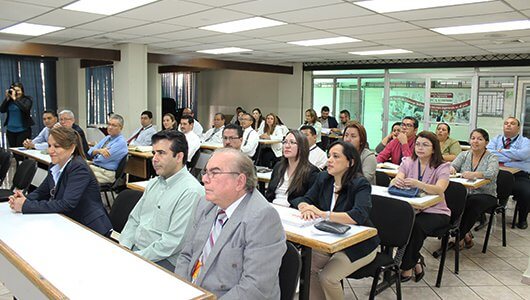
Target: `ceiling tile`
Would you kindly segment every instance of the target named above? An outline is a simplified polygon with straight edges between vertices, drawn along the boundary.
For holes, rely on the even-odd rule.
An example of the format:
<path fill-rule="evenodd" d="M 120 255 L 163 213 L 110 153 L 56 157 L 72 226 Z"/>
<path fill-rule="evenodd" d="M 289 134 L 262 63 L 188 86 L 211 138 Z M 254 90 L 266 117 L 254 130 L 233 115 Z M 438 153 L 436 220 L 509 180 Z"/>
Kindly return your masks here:
<path fill-rule="evenodd" d="M 503 0 L 515 8 L 519 10 L 530 9 L 530 1 L 526 0 Z"/>
<path fill-rule="evenodd" d="M 138 20 L 119 17 L 114 16 L 110 16 L 93 22 L 77 26 L 76 28 L 92 30 L 111 31 L 116 31 L 121 30 L 132 27 L 135 27 L 146 24 L 148 22 Z"/>
<path fill-rule="evenodd" d="M 208 0 L 185 0 L 188 2 L 192 2 L 206 5 L 214 7 L 223 7 L 227 5 L 229 5 L 246 2 L 251 2 L 254 0 L 214 0 L 216 1 Z"/>
<path fill-rule="evenodd" d="M 404 22 L 392 22 L 390 23 L 382 24 L 367 26 L 354 26 L 345 28 L 333 29 L 327 30 L 327 31 L 343 35 L 359 36 L 371 34 L 382 33 L 388 33 L 392 32 L 412 30 L 417 30 L 421 28 Z"/>
<path fill-rule="evenodd" d="M 157 21 L 174 18 L 177 16 L 183 16 L 205 10 L 211 9 L 211 7 L 195 3 L 176 0 L 162 0 L 164 1 L 159 1 L 134 9 L 116 15 L 131 18 L 149 21 Z"/>
<path fill-rule="evenodd" d="M 23 3 L 34 4 L 42 6 L 57 7 L 61 7 L 74 1 L 70 0 L 12 0 L 9 2 L 16 2 Z"/>
<path fill-rule="evenodd" d="M 446 27 L 451 26 L 471 25 L 478 24 L 490 23 L 507 21 L 520 20 L 525 18 L 519 13 L 517 12 L 505 12 L 507 13 L 486 14 L 482 15 L 461 17 L 453 18 L 445 18 L 429 20 L 411 21 L 410 23 L 426 28 Z"/>
<path fill-rule="evenodd" d="M 238 36 L 234 35 L 220 34 L 222 35 L 203 37 L 194 38 L 193 40 L 194 42 L 203 43 L 219 43 L 224 44 L 227 42 L 231 42 L 236 41 L 245 40 L 248 38 L 246 37 Z"/>
<path fill-rule="evenodd" d="M 310 31 L 301 33 L 293 34 L 281 35 L 269 37 L 266 39 L 277 41 L 287 42 L 314 39 L 337 37 L 339 35 L 332 33 L 324 31 L 312 30 Z"/>
<path fill-rule="evenodd" d="M 102 31 L 85 30 L 81 29 L 70 29 L 68 28 L 66 29 L 50 33 L 43 36 L 43 37 L 58 38 L 63 38 L 69 40 L 77 39 L 87 37 L 104 34 L 103 33 Z"/>
<path fill-rule="evenodd" d="M 128 34 L 132 34 L 150 36 L 162 34 L 170 32 L 178 31 L 188 29 L 187 27 L 169 24 L 161 23 L 150 23 L 152 24 L 143 25 L 119 31 L 119 32 Z"/>
<path fill-rule="evenodd" d="M 252 17 L 251 15 L 233 11 L 219 8 L 216 8 L 196 13 L 180 17 L 170 19 L 163 21 L 166 23 L 190 27 L 199 27 L 221 23 L 225 22 L 238 20 L 247 18 Z"/>
<path fill-rule="evenodd" d="M 17 21 L 21 21 L 29 19 L 37 16 L 43 14 L 52 10 L 52 8 L 38 5 L 8 1 L 0 0 L 0 4 L 2 16 L 3 19 Z"/>
<path fill-rule="evenodd" d="M 303 22 L 299 24 L 317 29 L 327 30 L 326 29 L 346 28 L 353 27 L 380 24 L 397 23 L 394 19 L 390 18 L 380 15 L 376 14 L 372 14 L 372 15 L 351 17 L 334 19 L 312 22 Z"/>
<path fill-rule="evenodd" d="M 238 4 L 234 5 L 226 6 L 227 9 L 229 9 L 246 13 L 256 15 L 262 15 L 271 14 L 296 10 L 302 10 L 314 7 L 320 7 L 335 4 L 342 3 L 342 0 L 291 0 L 287 1 L 283 0 L 258 0 Z"/>
<path fill-rule="evenodd" d="M 462 16 L 468 16 L 509 12 L 513 11 L 513 9 L 507 5 L 499 1 L 493 1 L 482 3 L 461 5 L 427 9 L 416 10 L 401 12 L 389 13 L 388 16 L 405 21 L 422 20 L 457 17 Z"/>
<path fill-rule="evenodd" d="M 373 14 L 373 12 L 348 3 L 341 3 L 343 4 L 328 5 L 323 7 L 311 8 L 288 12 L 267 15 L 267 17 L 289 23 L 298 23 L 314 21 L 327 20 L 367 15 Z"/>
<path fill-rule="evenodd" d="M 19 35 L 12 34 L 0 33 L 0 40 L 5 40 L 18 41 L 22 41 L 26 39 L 32 38 L 31 36 Z"/>
<path fill-rule="evenodd" d="M 176 48 L 194 45 L 198 45 L 200 43 L 191 42 L 193 41 L 168 41 L 166 42 L 156 42 L 152 44 L 154 46 L 158 48 L 168 48 L 166 49 Z"/>
<path fill-rule="evenodd" d="M 314 31 L 314 29 L 302 26 L 290 24 L 266 28 L 257 29 L 253 30 L 245 31 L 237 33 L 239 35 L 247 37 L 264 38 L 275 36 L 300 33 Z"/>
<path fill-rule="evenodd" d="M 221 34 L 214 32 L 205 30 L 195 29 L 187 29 L 185 30 L 178 31 L 156 35 L 157 37 L 164 38 L 170 40 L 174 40 L 191 39 L 200 37 L 211 36 L 217 36 Z"/>
<path fill-rule="evenodd" d="M 104 18 L 104 16 L 96 14 L 75 11 L 60 9 L 58 9 L 32 19 L 28 20 L 28 22 L 33 23 L 58 26 L 70 27 L 88 22 L 94 21 L 98 19 Z"/>

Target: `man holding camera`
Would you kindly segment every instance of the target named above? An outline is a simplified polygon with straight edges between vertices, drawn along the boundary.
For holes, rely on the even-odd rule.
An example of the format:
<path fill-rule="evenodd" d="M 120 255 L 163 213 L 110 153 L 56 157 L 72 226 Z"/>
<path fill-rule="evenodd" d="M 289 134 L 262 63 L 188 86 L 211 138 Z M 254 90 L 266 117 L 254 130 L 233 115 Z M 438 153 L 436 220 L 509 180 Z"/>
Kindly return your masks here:
<path fill-rule="evenodd" d="M 24 95 L 24 89 L 22 83 L 13 83 L 10 88 L 6 92 L 4 102 L 0 106 L 0 113 L 7 113 L 6 119 L 4 125 L 7 129 L 6 134 L 8 141 L 9 147 L 22 147 L 24 140 L 31 138 L 31 126 L 35 124 L 31 116 L 32 101 L 30 97 Z"/>

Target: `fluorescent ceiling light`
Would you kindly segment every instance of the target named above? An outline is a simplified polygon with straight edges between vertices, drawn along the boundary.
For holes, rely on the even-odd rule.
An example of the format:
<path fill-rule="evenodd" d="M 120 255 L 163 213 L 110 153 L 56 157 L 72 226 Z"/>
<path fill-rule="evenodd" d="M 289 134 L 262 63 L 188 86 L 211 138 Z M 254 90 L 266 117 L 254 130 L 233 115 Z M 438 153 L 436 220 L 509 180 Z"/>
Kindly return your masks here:
<path fill-rule="evenodd" d="M 307 40 L 288 42 L 288 44 L 293 44 L 303 46 L 313 46 L 324 45 L 339 44 L 344 43 L 359 42 L 360 40 L 348 37 L 340 36 L 342 37 L 325 38 L 319 39 Z"/>
<path fill-rule="evenodd" d="M 387 50 L 377 50 L 365 51 L 353 52 L 349 52 L 347 53 L 358 55 L 364 55 L 362 56 L 371 55 L 378 55 L 395 54 L 412 53 L 412 51 L 401 49 L 389 49 Z"/>
<path fill-rule="evenodd" d="M 376 12 L 381 13 L 395 12 L 429 8 L 449 6 L 482 2 L 493 1 L 491 0 L 443 0 L 445 1 L 437 0 L 408 0 L 404 1 L 390 0 L 372 0 L 368 1 L 353 2 L 353 4 L 358 5 Z"/>
<path fill-rule="evenodd" d="M 63 7 L 63 9 L 78 11 L 97 14 L 107 15 L 111 15 L 115 14 L 138 7 L 155 1 L 157 0 L 80 0 L 73 3 Z"/>
<path fill-rule="evenodd" d="M 433 31 L 446 35 L 454 35 L 463 34 L 478 33 L 491 32 L 506 31 L 515 30 L 530 29 L 530 20 L 520 20 L 518 21 L 501 22 L 482 24 L 472 25 L 458 26 L 446 27 L 432 28 Z"/>
<path fill-rule="evenodd" d="M 13 34 L 33 36 L 38 36 L 46 34 L 52 32 L 64 29 L 66 27 L 53 26 L 47 25 L 43 25 L 27 23 L 19 23 L 19 24 L 0 30 L 1 33 Z"/>
<path fill-rule="evenodd" d="M 199 28 L 199 29 L 215 31 L 225 33 L 232 33 L 250 30 L 269 27 L 277 26 L 286 24 L 286 23 L 265 18 L 261 17 L 255 17 L 251 18 L 245 19 L 223 23 L 202 27 Z"/>
<path fill-rule="evenodd" d="M 245 52 L 252 51 L 254 50 L 241 48 L 235 47 L 228 47 L 226 48 L 211 49 L 205 50 L 200 50 L 195 52 L 210 54 L 225 54 L 232 53 Z"/>

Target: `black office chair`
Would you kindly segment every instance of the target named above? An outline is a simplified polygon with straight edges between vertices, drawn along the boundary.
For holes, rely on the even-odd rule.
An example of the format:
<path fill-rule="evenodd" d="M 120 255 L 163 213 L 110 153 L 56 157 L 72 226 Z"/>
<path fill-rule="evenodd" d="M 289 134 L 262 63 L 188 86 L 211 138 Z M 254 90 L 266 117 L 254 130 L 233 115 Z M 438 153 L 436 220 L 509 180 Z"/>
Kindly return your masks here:
<path fill-rule="evenodd" d="M 8 201 L 8 197 L 13 194 L 15 189 L 20 190 L 25 194 L 27 191 L 36 172 L 37 166 L 35 160 L 31 159 L 25 159 L 19 164 L 17 168 L 13 179 L 13 183 L 10 189 L 0 189 L 0 202 L 4 202 Z"/>
<path fill-rule="evenodd" d="M 189 162 L 186 163 L 188 170 L 192 175 L 197 176 L 200 171 L 194 171 L 195 168 L 200 157 L 201 151 L 199 150 L 195 152 L 195 153 Z"/>
<path fill-rule="evenodd" d="M 502 245 L 506 248 L 506 207 L 509 196 L 512 194 L 512 191 L 515 180 L 513 174 L 508 171 L 503 170 L 499 170 L 497 178 L 497 195 L 498 203 L 496 206 L 489 210 L 490 216 L 488 224 L 487 230 L 484 241 L 482 252 L 486 253 L 490 235 L 493 222 L 493 218 L 495 214 L 501 214 L 502 222 Z"/>
<path fill-rule="evenodd" d="M 388 187 L 390 184 L 391 179 L 390 178 L 386 173 L 379 171 L 376 170 L 376 185 L 381 186 Z"/>
<path fill-rule="evenodd" d="M 298 281 L 298 277 L 300 276 L 301 264 L 301 258 L 300 254 L 295 246 L 291 242 L 287 242 L 287 249 L 282 259 L 282 262 L 279 271 L 279 280 L 281 296 L 281 300 L 292 300 L 295 294 Z"/>
<path fill-rule="evenodd" d="M 376 291 L 380 274 L 385 271 L 389 271 L 395 273 L 397 299 L 401 300 L 401 291 L 400 270 L 401 260 L 410 237 L 415 218 L 415 214 L 411 205 L 407 202 L 375 195 L 372 195 L 372 207 L 370 215 L 370 219 L 377 229 L 380 240 L 382 251 L 377 253 L 376 258 L 369 264 L 349 275 L 348 278 L 360 279 L 370 277 L 374 278 L 371 289 L 369 299 L 375 299 Z M 394 256 L 392 247 L 397 247 L 397 251 Z"/>
<path fill-rule="evenodd" d="M 459 252 L 458 241 L 460 241 L 460 228 L 459 230 L 460 223 L 465 207 L 467 196 L 467 189 L 462 184 L 454 182 L 450 182 L 444 194 L 446 203 L 451 212 L 451 217 L 448 225 L 437 230 L 435 232 L 432 236 L 440 238 L 442 242 L 441 244 L 441 248 L 433 253 L 433 257 L 437 258 L 441 255 L 436 283 L 436 287 L 440 287 L 444 268 L 449 239 L 454 236 L 455 240 L 455 274 L 459 274 Z"/>
<path fill-rule="evenodd" d="M 1 150 L 0 153 L 0 185 L 2 185 L 4 180 L 11 165 L 11 153 L 7 151 Z"/>
<path fill-rule="evenodd" d="M 108 193 L 110 192 L 114 202 L 115 200 L 114 193 L 118 193 L 123 190 L 126 186 L 126 181 L 125 176 L 126 178 L 125 170 L 126 162 L 127 164 L 128 155 L 125 155 L 120 161 L 117 169 L 115 172 L 115 178 L 114 182 L 110 183 L 100 183 L 100 191 L 104 193 L 107 204 L 109 208 L 111 208 L 111 204 L 109 200 Z"/>
<path fill-rule="evenodd" d="M 109 216 L 114 231 L 120 233 L 123 229 L 128 219 L 129 215 L 137 203 L 140 199 L 144 193 L 134 190 L 126 189 L 121 191 L 116 198 L 110 211 Z"/>

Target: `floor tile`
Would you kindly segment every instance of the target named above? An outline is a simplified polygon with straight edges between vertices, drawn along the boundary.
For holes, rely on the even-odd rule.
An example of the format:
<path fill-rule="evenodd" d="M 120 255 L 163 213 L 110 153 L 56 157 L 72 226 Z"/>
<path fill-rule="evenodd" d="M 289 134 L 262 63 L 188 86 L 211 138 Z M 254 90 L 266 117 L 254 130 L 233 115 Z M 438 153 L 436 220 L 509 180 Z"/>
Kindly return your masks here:
<path fill-rule="evenodd" d="M 524 299 L 516 293 L 507 287 L 505 286 L 474 286 L 470 288 L 472 288 L 482 299 L 487 300 L 496 300 L 511 299 L 509 300 Z"/>
<path fill-rule="evenodd" d="M 505 261 L 520 271 L 523 272 L 525 271 L 528 265 L 528 257 L 513 257 L 511 258 L 503 258 L 504 262 Z"/>
<path fill-rule="evenodd" d="M 394 300 L 396 299 L 396 295 L 392 289 L 389 288 L 374 297 L 378 300 Z M 370 288 L 353 288 L 353 290 L 358 300 L 364 300 L 369 298 Z M 404 297 L 403 297 L 403 299 L 408 299 Z"/>
<path fill-rule="evenodd" d="M 463 281 L 466 285 L 471 286 L 495 286 L 502 285 L 502 283 L 494 278 L 494 277 L 485 271 L 481 270 L 474 270 L 472 271 L 460 271 L 458 275 L 456 275 L 459 279 Z"/>
<path fill-rule="evenodd" d="M 501 258 L 493 257 L 475 257 L 470 259 L 483 269 L 487 271 L 491 270 L 508 271 L 512 270 L 516 270 L 513 266 L 502 259 Z"/>
<path fill-rule="evenodd" d="M 522 285 L 524 286 L 510 286 L 508 287 L 524 299 L 526 300 L 530 300 L 530 286 L 526 285 Z"/>
<path fill-rule="evenodd" d="M 511 271 L 488 271 L 493 277 L 505 285 L 510 286 L 524 285 L 521 281 L 522 274 L 521 271 L 515 270 Z"/>
<path fill-rule="evenodd" d="M 492 253 L 498 257 L 528 257 L 528 254 L 524 254 L 521 251 L 514 248 L 509 245 L 507 245 L 507 247 L 498 246 L 494 246 L 488 247 L 488 252 Z M 530 249 L 530 247 L 527 248 Z"/>
<path fill-rule="evenodd" d="M 432 288 L 428 287 L 403 287 L 402 290 L 402 298 L 405 299 L 440 299 L 440 297 L 434 292 Z"/>
<path fill-rule="evenodd" d="M 442 299 L 447 300 L 461 299 L 472 300 L 479 300 L 481 299 L 471 288 L 467 287 L 446 287 L 442 286 L 442 287 L 433 289 L 436 294 Z"/>
<path fill-rule="evenodd" d="M 482 268 L 469 258 L 462 256 L 460 258 L 459 269 L 460 271 L 471 270 L 482 270 Z M 454 272 L 454 263 L 446 263 L 446 267 L 453 272 Z"/>
<path fill-rule="evenodd" d="M 466 286 L 465 285 L 465 283 L 461 280 L 452 272 L 446 268 L 445 267 L 444 272 L 442 278 L 441 287 Z M 438 270 L 430 272 L 426 272 L 425 276 L 423 280 L 430 286 L 434 288 L 435 286 L 438 273 Z"/>

